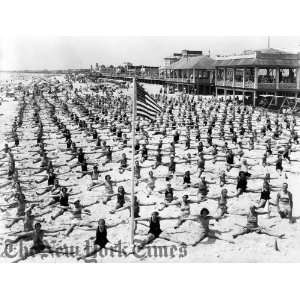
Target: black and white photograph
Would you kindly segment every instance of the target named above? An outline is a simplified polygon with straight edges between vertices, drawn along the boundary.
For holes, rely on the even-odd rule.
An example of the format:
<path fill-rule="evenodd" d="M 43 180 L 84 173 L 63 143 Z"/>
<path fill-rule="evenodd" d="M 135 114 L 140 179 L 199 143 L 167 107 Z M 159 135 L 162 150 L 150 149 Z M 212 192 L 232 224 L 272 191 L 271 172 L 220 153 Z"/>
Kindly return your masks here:
<path fill-rule="evenodd" d="M 299 224 L 300 210 L 297 186 L 299 180 L 300 150 L 299 140 L 300 118 L 300 37 L 226 37 L 228 45 L 221 47 L 222 39 L 206 37 L 138 37 L 73 37 L 4 39 L 4 51 L 14 49 L 3 63 L 8 68 L 1 71 L 1 212 L 2 260 L 12 262 L 283 262 L 300 262 Z M 148 49 L 159 43 L 162 47 L 149 60 L 147 51 L 135 54 L 133 44 Z M 59 62 L 63 65 L 80 63 L 78 68 L 51 69 L 51 65 Z M 172 44 L 185 46 L 201 44 L 202 48 L 181 49 L 177 47 L 168 51 Z M 77 55 L 77 48 L 90 53 L 87 63 Z M 48 62 L 43 60 L 48 51 L 57 52 Z M 37 51 L 31 52 L 32 44 L 36 44 Z M 234 54 L 227 54 L 233 48 Z"/>
<path fill-rule="evenodd" d="M 248 1 L 156 0 L 69 1 L 65 0 L 0 0 L 0 283 L 2 298 L 24 299 L 36 297 L 78 299 L 186 299 L 294 299 L 297 294 L 297 276 L 300 257 L 300 60 L 299 4 L 294 0 L 280 2 L 257 0 Z"/>

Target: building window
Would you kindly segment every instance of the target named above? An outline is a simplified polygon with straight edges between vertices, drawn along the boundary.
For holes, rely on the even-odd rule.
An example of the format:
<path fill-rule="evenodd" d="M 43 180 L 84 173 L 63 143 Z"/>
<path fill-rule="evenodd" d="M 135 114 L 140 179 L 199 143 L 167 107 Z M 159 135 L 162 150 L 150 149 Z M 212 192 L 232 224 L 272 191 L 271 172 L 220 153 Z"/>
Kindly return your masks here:
<path fill-rule="evenodd" d="M 287 68 L 283 69 L 279 69 L 279 83 L 296 83 L 296 69 L 294 68 Z"/>
<path fill-rule="evenodd" d="M 202 77 L 200 78 L 204 79 L 208 79 L 209 77 L 209 72 L 205 70 L 204 69 L 201 73 Z"/>
<path fill-rule="evenodd" d="M 276 69 L 268 68 L 261 68 L 263 69 L 258 69 L 258 83 L 275 83 L 276 81 Z"/>
<path fill-rule="evenodd" d="M 235 79 L 235 83 L 236 82 L 242 83 L 243 81 L 243 69 L 236 69 L 235 72 L 235 77 L 234 75 Z"/>
<path fill-rule="evenodd" d="M 233 69 L 232 68 L 228 68 L 226 71 L 226 80 L 229 81 L 233 81 Z"/>
<path fill-rule="evenodd" d="M 224 79 L 224 73 L 225 75 L 224 69 L 217 69 L 217 80 L 219 81 L 223 81 Z"/>
<path fill-rule="evenodd" d="M 254 81 L 254 68 L 246 68 L 245 71 L 245 83 L 253 83 Z"/>

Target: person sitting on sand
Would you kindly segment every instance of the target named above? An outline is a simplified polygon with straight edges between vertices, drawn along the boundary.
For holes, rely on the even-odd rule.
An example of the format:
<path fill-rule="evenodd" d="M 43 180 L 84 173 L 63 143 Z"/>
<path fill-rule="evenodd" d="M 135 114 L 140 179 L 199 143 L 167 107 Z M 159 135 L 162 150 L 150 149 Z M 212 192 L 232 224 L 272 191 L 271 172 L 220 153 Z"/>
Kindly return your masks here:
<path fill-rule="evenodd" d="M 155 240 L 155 239 L 160 238 L 169 241 L 177 243 L 182 244 L 181 242 L 173 239 L 169 237 L 169 235 L 162 231 L 160 225 L 160 221 L 162 220 L 175 219 L 178 217 L 172 218 L 164 217 L 160 217 L 158 212 L 154 211 L 151 215 L 150 219 L 148 218 L 140 218 L 134 219 L 138 222 L 143 221 L 149 221 L 149 230 L 146 239 L 142 241 L 137 245 L 138 249 L 141 249 Z"/>
<path fill-rule="evenodd" d="M 211 197 L 207 196 L 206 199 L 209 200 L 217 200 L 218 202 L 218 216 L 222 217 L 226 214 L 228 214 L 227 208 L 228 210 L 227 204 L 227 200 L 231 198 L 233 198 L 237 196 L 236 194 L 228 196 L 228 190 L 225 188 L 224 187 L 221 191 L 220 196 L 213 196 L 215 197 L 209 196 Z"/>
<path fill-rule="evenodd" d="M 89 204 L 85 205 L 80 204 L 80 200 L 76 200 L 74 203 L 74 207 L 70 209 L 69 210 L 69 211 L 72 215 L 72 223 L 69 225 L 71 225 L 67 231 L 65 236 L 69 236 L 74 229 L 78 226 L 79 227 L 83 227 L 83 226 L 92 228 L 91 222 L 82 222 L 82 215 L 85 214 L 89 215 L 91 214 L 90 210 L 86 209 L 86 208 L 94 205 L 99 203 L 99 201 L 98 200 Z"/>
<path fill-rule="evenodd" d="M 101 175 L 101 173 L 105 173 L 106 172 L 114 170 L 111 168 L 104 170 L 100 170 L 99 171 L 98 166 L 93 166 L 93 171 L 89 173 L 89 174 L 91 178 L 91 182 L 87 190 L 90 191 L 95 188 L 101 186 L 102 184 L 99 179 L 99 178 Z"/>
<path fill-rule="evenodd" d="M 13 218 L 13 220 L 18 221 L 23 220 L 23 224 L 24 228 L 23 230 L 24 232 L 28 232 L 34 230 L 34 225 L 33 227 L 34 222 L 44 222 L 44 219 L 37 219 L 40 217 L 50 212 L 51 211 L 47 211 L 39 214 L 32 214 L 32 211 L 35 206 L 35 204 L 32 204 L 29 208 L 25 210 L 25 212 L 24 216 L 18 217 Z"/>
<path fill-rule="evenodd" d="M 17 243 L 19 241 L 24 239 L 27 240 L 29 239 L 33 241 L 33 244 L 30 249 L 28 253 L 18 259 L 13 262 L 15 263 L 24 260 L 31 256 L 33 256 L 36 254 L 41 253 L 47 251 L 50 253 L 69 254 L 68 252 L 58 251 L 54 250 L 48 245 L 44 243 L 43 239 L 45 235 L 56 236 L 59 231 L 63 231 L 65 229 L 50 230 L 46 230 L 42 229 L 41 223 L 37 222 L 34 226 L 34 230 L 25 233 L 18 236 L 18 238 L 12 241 L 10 241 L 6 244 L 6 248 L 9 244 L 13 243 Z"/>
<path fill-rule="evenodd" d="M 222 240 L 226 241 L 230 243 L 233 243 L 233 241 L 222 237 L 218 232 L 213 231 L 209 228 L 209 224 L 211 220 L 215 220 L 217 221 L 222 217 L 218 216 L 216 217 L 210 216 L 210 211 L 206 208 L 202 208 L 199 215 L 187 217 L 186 220 L 190 220 L 195 221 L 200 225 L 199 229 L 199 233 L 198 237 L 195 242 L 186 245 L 196 246 L 198 244 L 206 238 L 210 238 Z"/>
<path fill-rule="evenodd" d="M 290 223 L 293 223 L 292 210 L 293 212 L 293 199 L 292 194 L 289 190 L 288 192 L 288 185 L 287 183 L 283 183 L 282 188 L 282 190 L 278 192 L 276 200 L 276 202 L 278 213 L 279 214 L 281 218 L 288 218 Z"/>
<path fill-rule="evenodd" d="M 188 195 L 184 195 L 181 201 L 174 201 L 170 203 L 165 203 L 165 206 L 170 206 L 174 205 L 179 207 L 181 212 L 177 223 L 174 227 L 174 229 L 176 229 L 180 227 L 186 220 L 185 218 L 189 217 L 190 215 L 190 204 L 193 203 L 199 203 L 199 201 L 195 200 L 191 200 Z M 162 210 L 161 208 L 160 210 Z"/>
<path fill-rule="evenodd" d="M 252 206 L 250 206 L 249 212 L 247 215 L 247 222 L 246 226 L 243 226 L 243 228 L 240 232 L 233 235 L 233 238 L 237 238 L 239 236 L 250 233 L 254 232 L 259 234 L 263 234 L 276 237 L 281 238 L 285 235 L 283 234 L 279 234 L 281 235 L 271 233 L 258 225 L 258 217 L 259 215 L 268 214 L 268 212 L 261 212 L 257 211 L 257 206 L 256 208 L 253 204 Z"/>
<path fill-rule="evenodd" d="M 205 201 L 207 195 L 209 191 L 208 184 L 213 184 L 217 183 L 213 181 L 208 181 L 204 175 L 201 175 L 200 180 L 197 184 L 193 184 L 192 187 L 197 188 L 197 199 L 200 203 L 200 201 Z"/>
<path fill-rule="evenodd" d="M 86 249 L 87 253 L 84 255 L 78 257 L 77 260 L 85 259 L 92 256 L 96 255 L 96 253 L 100 251 L 104 248 L 109 249 L 113 251 L 118 251 L 112 247 L 116 246 L 110 242 L 107 238 L 107 229 L 112 228 L 125 223 L 125 221 L 122 221 L 118 223 L 111 225 L 106 224 L 106 223 L 104 219 L 99 219 L 98 224 L 96 231 L 96 235 L 94 243 L 94 248 L 92 251 L 88 252 L 89 249 Z M 91 228 L 87 229 L 85 230 L 94 230 L 96 229 L 89 229 Z"/>

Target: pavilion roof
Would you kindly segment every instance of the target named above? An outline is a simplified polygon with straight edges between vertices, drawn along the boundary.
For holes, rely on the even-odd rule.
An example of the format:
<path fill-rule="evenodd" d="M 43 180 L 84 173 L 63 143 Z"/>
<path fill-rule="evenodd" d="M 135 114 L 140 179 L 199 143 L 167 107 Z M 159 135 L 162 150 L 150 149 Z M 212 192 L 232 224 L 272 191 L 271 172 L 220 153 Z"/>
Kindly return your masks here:
<path fill-rule="evenodd" d="M 300 67 L 300 55 L 281 50 L 272 48 L 266 48 L 268 49 L 249 50 L 240 55 L 236 55 L 228 57 L 220 57 L 216 59 L 215 67 L 219 67 L 251 66 L 266 67 Z"/>
<path fill-rule="evenodd" d="M 215 64 L 216 67 L 228 67 L 245 66 L 272 67 L 300 67 L 300 61 L 295 59 L 283 59 L 273 58 L 275 59 L 269 58 L 240 58 L 238 59 L 233 59 L 217 60 Z"/>
<path fill-rule="evenodd" d="M 181 58 L 176 62 L 175 62 L 169 66 L 166 67 L 166 69 L 207 69 L 209 70 L 214 69 L 215 60 L 207 56 L 206 56 L 200 55 L 202 56 L 190 56 L 192 57 L 186 56 Z"/>

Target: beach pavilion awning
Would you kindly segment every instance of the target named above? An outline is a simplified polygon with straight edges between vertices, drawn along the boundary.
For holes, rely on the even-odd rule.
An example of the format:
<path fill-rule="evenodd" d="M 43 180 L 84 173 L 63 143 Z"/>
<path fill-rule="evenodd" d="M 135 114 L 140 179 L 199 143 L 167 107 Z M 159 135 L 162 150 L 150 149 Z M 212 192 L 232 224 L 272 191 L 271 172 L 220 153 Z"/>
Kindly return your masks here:
<path fill-rule="evenodd" d="M 195 56 L 193 57 L 183 57 L 178 61 L 174 63 L 167 67 L 165 68 L 167 69 L 180 70 L 193 69 L 212 70 L 214 69 L 215 60 L 207 56 Z"/>
<path fill-rule="evenodd" d="M 216 67 L 230 67 L 247 66 L 268 67 L 288 67 L 295 68 L 300 66 L 300 65 L 299 61 L 292 59 L 275 59 L 255 58 L 241 58 L 237 59 L 231 59 L 217 60 L 215 64 Z"/>

